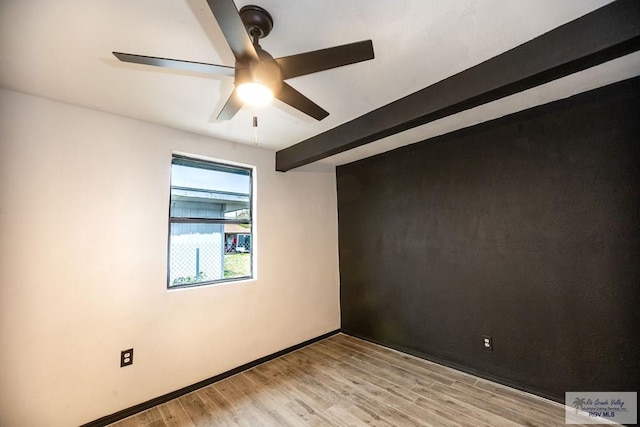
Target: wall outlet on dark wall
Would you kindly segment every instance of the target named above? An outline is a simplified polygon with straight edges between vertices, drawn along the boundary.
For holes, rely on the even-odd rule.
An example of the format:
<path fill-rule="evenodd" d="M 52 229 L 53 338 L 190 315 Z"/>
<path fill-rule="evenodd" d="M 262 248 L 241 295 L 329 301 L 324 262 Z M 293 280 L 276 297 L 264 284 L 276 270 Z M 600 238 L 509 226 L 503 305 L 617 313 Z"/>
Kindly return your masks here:
<path fill-rule="evenodd" d="M 483 341 L 483 347 L 484 349 L 489 351 L 493 351 L 493 341 L 491 336 L 485 335 L 483 337 L 482 335 Z"/>

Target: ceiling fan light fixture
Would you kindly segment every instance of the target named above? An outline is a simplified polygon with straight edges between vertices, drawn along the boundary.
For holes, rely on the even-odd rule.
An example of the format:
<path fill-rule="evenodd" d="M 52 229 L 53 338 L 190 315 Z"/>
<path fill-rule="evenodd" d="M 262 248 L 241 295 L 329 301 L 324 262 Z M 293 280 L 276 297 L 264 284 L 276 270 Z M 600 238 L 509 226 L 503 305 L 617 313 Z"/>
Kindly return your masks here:
<path fill-rule="evenodd" d="M 235 59 L 235 67 L 119 52 L 112 52 L 122 62 L 229 76 L 235 78 L 235 88 L 218 114 L 217 120 L 229 120 L 246 104 L 250 106 L 260 106 L 268 104 L 273 97 L 299 111 L 319 121 L 330 115 L 327 111 L 286 83 L 285 80 L 373 59 L 374 55 L 372 40 L 368 40 L 276 58 L 263 49 L 258 42 L 273 30 L 273 19 L 267 10 L 255 5 L 245 5 L 238 12 L 234 0 L 207 0 L 208 5 Z"/>
<path fill-rule="evenodd" d="M 241 84 L 236 88 L 239 98 L 247 105 L 255 107 L 262 107 L 268 105 L 274 97 L 273 91 L 266 85 L 256 82 L 246 82 Z"/>

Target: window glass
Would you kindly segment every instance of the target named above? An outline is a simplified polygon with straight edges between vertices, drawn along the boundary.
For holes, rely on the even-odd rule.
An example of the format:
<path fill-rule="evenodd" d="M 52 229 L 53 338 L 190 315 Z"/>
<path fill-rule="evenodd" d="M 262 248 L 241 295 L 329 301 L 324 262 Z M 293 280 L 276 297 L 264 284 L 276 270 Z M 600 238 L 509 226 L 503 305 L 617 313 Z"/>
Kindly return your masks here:
<path fill-rule="evenodd" d="M 194 286 L 225 281 L 252 278 L 252 169 L 199 160 L 174 155 L 172 162 L 170 215 L 168 287 Z"/>

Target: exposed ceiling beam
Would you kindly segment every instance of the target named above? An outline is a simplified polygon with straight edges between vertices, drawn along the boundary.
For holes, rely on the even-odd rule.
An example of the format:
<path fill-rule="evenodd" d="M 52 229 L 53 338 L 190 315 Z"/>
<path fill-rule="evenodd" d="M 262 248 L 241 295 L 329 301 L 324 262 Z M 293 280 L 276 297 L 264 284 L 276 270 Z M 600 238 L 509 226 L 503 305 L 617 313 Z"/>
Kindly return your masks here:
<path fill-rule="evenodd" d="M 515 48 L 405 97 L 377 109 L 344 124 L 291 146 L 276 153 L 276 170 L 284 172 L 403 131 L 534 87 L 636 51 L 640 49 L 640 0 L 618 0 L 540 36 Z"/>

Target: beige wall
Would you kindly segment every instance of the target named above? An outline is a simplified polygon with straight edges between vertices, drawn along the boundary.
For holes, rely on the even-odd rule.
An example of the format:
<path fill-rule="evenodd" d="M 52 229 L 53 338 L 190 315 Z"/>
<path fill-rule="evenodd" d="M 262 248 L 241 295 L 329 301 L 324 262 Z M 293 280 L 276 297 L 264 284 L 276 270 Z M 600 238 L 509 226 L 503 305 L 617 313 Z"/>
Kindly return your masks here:
<path fill-rule="evenodd" d="M 0 426 L 76 426 L 194 383 L 340 327 L 337 246 L 337 216 L 334 172 L 293 171 L 285 174 L 274 172 L 274 152 L 212 139 L 0 89 Z M 256 240 L 258 280 L 177 291 L 166 291 L 167 223 L 171 151 L 178 151 L 257 166 Z M 119 351 L 131 347 L 135 348 L 135 363 L 128 368 L 119 368 Z"/>

